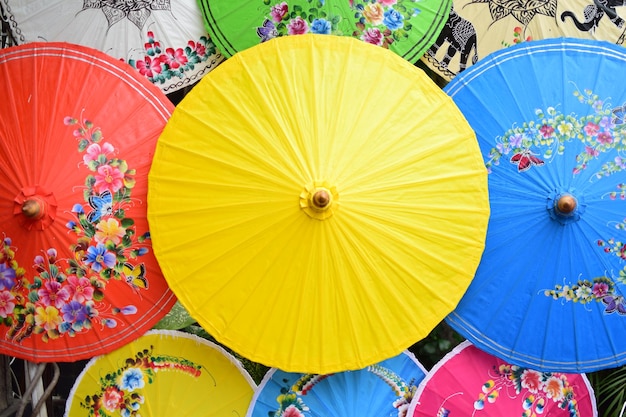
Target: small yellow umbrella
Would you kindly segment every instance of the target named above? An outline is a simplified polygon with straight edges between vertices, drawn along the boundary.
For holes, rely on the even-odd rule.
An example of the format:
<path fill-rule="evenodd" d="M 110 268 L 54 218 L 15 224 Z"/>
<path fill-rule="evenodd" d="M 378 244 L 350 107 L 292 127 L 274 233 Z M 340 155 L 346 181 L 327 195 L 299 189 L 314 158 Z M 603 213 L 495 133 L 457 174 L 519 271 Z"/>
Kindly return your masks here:
<path fill-rule="evenodd" d="M 151 330 L 141 337 L 115 351 L 90 359 L 74 384 L 68 397 L 64 417 L 92 416 L 99 417 L 132 417 L 149 416 L 154 417 L 176 415 L 219 417 L 244 415 L 253 396 L 256 385 L 241 363 L 223 348 L 202 338 L 184 332 L 163 330 Z"/>
<path fill-rule="evenodd" d="M 292 372 L 326 373 L 360 368 L 399 354 L 427 334 L 453 309 L 468 286 L 482 254 L 488 216 L 487 174 L 473 131 L 452 101 L 418 68 L 389 51 L 349 37 L 312 34 L 274 39 L 236 54 L 201 81 L 177 107 L 159 139 L 149 177 L 148 214 L 155 254 L 171 289 L 194 318 L 219 341 L 251 360 Z"/>

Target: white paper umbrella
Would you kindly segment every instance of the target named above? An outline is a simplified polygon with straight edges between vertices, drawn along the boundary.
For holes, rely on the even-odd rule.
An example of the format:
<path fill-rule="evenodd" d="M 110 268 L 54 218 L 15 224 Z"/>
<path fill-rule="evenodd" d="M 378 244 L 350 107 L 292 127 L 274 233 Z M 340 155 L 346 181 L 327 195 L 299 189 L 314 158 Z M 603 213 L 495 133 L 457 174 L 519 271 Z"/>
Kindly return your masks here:
<path fill-rule="evenodd" d="M 152 0 L 130 1 L 92 0 L 0 0 L 0 5 L 3 9 L 15 41 L 19 44 L 36 41 L 60 41 L 78 44 L 94 48 L 127 62 L 168 94 L 193 84 L 225 59 L 211 40 L 204 27 L 201 12 L 195 0 Z"/>

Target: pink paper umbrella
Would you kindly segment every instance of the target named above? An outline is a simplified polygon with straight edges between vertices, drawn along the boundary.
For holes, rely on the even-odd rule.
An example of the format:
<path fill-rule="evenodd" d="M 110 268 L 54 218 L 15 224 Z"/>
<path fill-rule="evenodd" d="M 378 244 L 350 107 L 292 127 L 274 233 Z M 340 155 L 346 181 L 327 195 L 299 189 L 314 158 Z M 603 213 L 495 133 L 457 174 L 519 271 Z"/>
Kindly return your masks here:
<path fill-rule="evenodd" d="M 579 374 L 538 371 L 508 363 L 479 349 L 467 340 L 455 348 L 435 365 L 428 375 L 420 384 L 409 408 L 407 417 L 501 417 L 505 416 L 536 417 L 540 416 L 561 417 L 596 417 L 597 413 L 595 398 L 589 382 L 585 374 Z"/>

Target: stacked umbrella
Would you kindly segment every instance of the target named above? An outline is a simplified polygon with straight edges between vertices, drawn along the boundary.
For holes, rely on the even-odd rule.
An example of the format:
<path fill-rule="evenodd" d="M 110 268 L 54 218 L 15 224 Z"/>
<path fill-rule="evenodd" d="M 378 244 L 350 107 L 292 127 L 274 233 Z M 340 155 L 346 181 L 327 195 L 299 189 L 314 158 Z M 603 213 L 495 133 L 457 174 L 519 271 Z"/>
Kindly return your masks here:
<path fill-rule="evenodd" d="M 39 361 L 39 376 L 47 363 L 82 360 L 111 352 L 141 336 L 164 317 L 177 300 L 166 283 L 152 251 L 146 215 L 147 176 L 156 142 L 174 107 L 165 95 L 192 85 L 224 59 L 205 32 L 198 6 L 193 1 L 161 2 L 1 2 L 3 46 L 7 35 L 16 47 L 3 50 L 0 60 L 1 82 L 6 98 L 0 107 L 3 182 L 1 225 L 2 235 L 0 325 L 0 352 L 27 360 L 26 383 L 33 367 L 28 364 Z M 27 403 L 24 397 L 21 404 L 13 403 L 21 416 Z"/>
<path fill-rule="evenodd" d="M 75 185 L 69 186 L 68 196 L 57 190 L 56 183 L 44 181 L 51 178 L 46 169 L 41 169 L 43 179 L 37 176 L 30 178 L 28 172 L 24 181 L 8 172 L 6 176 L 13 179 L 16 190 L 7 193 L 7 212 L 15 222 L 2 222 L 32 232 L 45 232 L 33 236 L 45 236 L 51 243 L 28 236 L 24 245 L 13 236 L 19 235 L 11 228 L 4 229 L 8 236 L 5 240 L 4 287 L 7 300 L 3 304 L 7 338 L 6 353 L 38 361 L 75 360 L 101 354 L 109 357 L 127 347 L 132 339 L 137 338 L 164 316 L 175 302 L 172 294 L 154 268 L 155 263 L 139 262 L 145 257 L 152 258 L 151 235 L 140 214 L 133 213 L 139 207 L 145 208 L 146 198 L 142 194 L 145 162 L 137 169 L 128 157 L 126 147 L 131 148 L 134 140 L 142 137 L 134 133 L 140 130 L 152 138 L 158 136 L 161 126 L 151 126 L 141 106 L 127 110 L 115 107 L 120 99 L 132 103 L 124 89 L 131 89 L 147 102 L 165 100 L 137 78 L 142 74 L 155 84 L 165 84 L 163 77 L 155 76 L 164 72 L 163 61 L 158 57 L 163 39 L 153 31 L 161 32 L 158 17 L 167 13 L 180 16 L 181 8 L 170 7 L 169 2 L 155 2 L 136 5 L 100 2 L 91 2 L 76 6 L 68 3 L 42 6 L 38 9 L 37 5 L 11 4 L 3 2 L 3 11 L 20 42 L 27 42 L 35 39 L 60 40 L 79 43 L 79 39 L 64 37 L 77 33 L 85 36 L 83 40 L 90 39 L 89 32 L 93 29 L 114 37 L 100 40 L 96 46 L 116 56 L 113 46 L 118 46 L 118 31 L 130 30 L 140 33 L 145 42 L 138 58 L 118 56 L 129 63 L 144 63 L 136 66 L 138 73 L 119 62 L 111 65 L 112 58 L 103 58 L 103 53 L 72 43 L 27 43 L 22 47 L 6 51 L 7 73 L 29 73 L 21 67 L 16 69 L 12 67 L 23 54 L 33 57 L 33 63 L 27 63 L 34 68 L 51 68 L 50 76 L 58 73 L 77 78 L 76 82 L 63 82 L 58 78 L 53 82 L 35 77 L 26 82 L 14 99 L 6 103 L 7 108 L 2 113 L 21 122 L 7 127 L 7 134 L 2 137 L 21 138 L 25 127 L 36 129 L 28 135 L 32 142 L 17 139 L 19 154 L 12 153 L 7 140 L 5 155 L 18 159 L 20 167 L 23 160 L 33 160 L 29 167 L 41 165 L 42 155 L 49 155 L 48 146 L 55 146 L 55 158 L 64 158 L 75 153 L 80 157 L 75 164 L 67 164 L 65 159 L 52 166 L 77 167 L 85 169 L 85 178 Z M 349 313 L 354 323 L 359 323 L 357 334 L 351 334 L 354 343 L 361 343 L 355 337 L 363 335 L 366 341 L 375 339 L 375 328 L 382 328 L 385 321 L 398 321 L 400 325 L 415 328 L 414 333 L 408 334 L 386 347 L 384 342 L 393 340 L 395 332 L 389 334 L 364 351 L 358 353 L 351 363 L 345 362 L 352 351 L 341 352 L 341 338 L 337 337 L 346 329 L 345 322 L 333 334 L 334 341 L 330 350 L 330 356 L 320 355 L 326 348 L 330 339 L 321 332 L 319 324 L 313 333 L 319 333 L 321 341 L 313 344 L 314 352 L 306 352 L 304 365 L 293 365 L 309 372 L 324 370 L 306 362 L 318 363 L 330 358 L 327 370 L 355 369 L 399 353 L 417 338 L 424 337 L 435 323 L 454 307 L 454 297 L 459 298 L 472 276 L 482 248 L 488 210 L 486 202 L 485 171 L 480 165 L 472 132 L 457 111 L 444 145 L 454 139 L 462 143 L 456 156 L 461 161 L 468 161 L 462 169 L 452 171 L 441 170 L 450 181 L 449 188 L 466 187 L 480 204 L 470 206 L 469 219 L 459 221 L 462 227 L 479 233 L 471 239 L 462 255 L 468 258 L 468 266 L 461 265 L 462 261 L 450 261 L 445 253 L 430 256 L 439 264 L 453 267 L 452 276 L 458 278 L 456 282 L 451 279 L 443 288 L 443 292 L 454 292 L 452 299 L 443 299 L 429 311 L 424 312 L 425 324 L 420 323 L 421 317 L 410 318 L 410 314 L 393 312 L 393 304 L 401 305 L 400 292 L 411 288 L 411 281 L 397 280 L 397 286 L 388 290 L 376 273 L 383 270 L 403 272 L 406 266 L 401 263 L 411 258 L 407 247 L 403 247 L 393 240 L 400 238 L 402 244 L 415 244 L 420 230 L 424 228 L 442 233 L 423 219 L 418 227 L 413 227 L 403 239 L 403 229 L 413 216 L 403 219 L 402 215 L 413 203 L 426 213 L 430 205 L 442 206 L 438 216 L 447 223 L 456 221 L 458 208 L 446 207 L 440 193 L 432 184 L 439 175 L 428 169 L 425 162 L 421 180 L 398 181 L 390 168 L 379 162 L 375 173 L 380 177 L 374 187 L 361 189 L 357 182 L 366 180 L 373 183 L 372 173 L 366 173 L 365 164 L 373 165 L 376 159 L 371 156 L 361 162 L 357 172 L 345 177 L 354 183 L 352 192 L 356 197 L 352 217 L 365 219 L 368 225 L 370 238 L 379 238 L 390 243 L 390 252 L 379 257 L 368 247 L 353 243 L 349 231 L 344 231 L 328 238 L 328 225 L 343 217 L 342 211 L 349 212 L 344 206 L 351 202 L 350 194 L 344 186 L 341 171 L 349 161 L 350 154 L 360 146 L 356 143 L 336 141 L 338 146 L 325 144 L 327 155 L 320 155 L 316 148 L 319 138 L 307 139 L 300 150 L 307 152 L 314 169 L 292 180 L 297 186 L 295 205 L 289 204 L 286 208 L 302 218 L 298 220 L 315 234 L 325 234 L 324 238 L 312 236 L 312 250 L 318 252 L 295 261 L 309 264 L 292 266 L 307 272 L 303 275 L 312 277 L 313 273 L 331 278 L 341 267 L 351 270 L 352 282 L 347 282 L 344 291 L 351 292 L 344 301 L 353 304 L 360 296 L 366 303 L 350 307 Z M 144 377 L 149 377 L 152 368 L 143 368 L 145 360 L 152 361 L 153 356 L 149 348 L 136 353 L 126 365 L 112 372 L 100 392 L 93 386 L 92 393 L 82 399 L 83 405 L 96 407 L 98 413 L 112 412 L 137 413 L 145 397 L 138 393 L 133 393 Z M 420 83 L 428 80 L 395 54 L 377 55 L 379 49 L 353 39 L 341 40 L 339 50 L 333 52 L 330 38 L 321 40 L 324 52 L 321 57 L 311 57 L 311 64 L 317 66 L 328 56 L 325 73 L 332 74 L 333 65 L 342 67 L 351 51 L 360 58 L 353 72 L 365 65 L 368 58 L 373 58 L 379 74 L 385 77 L 394 77 L 408 67 L 411 73 L 399 79 L 412 83 Z M 418 132 L 394 122 L 399 116 L 389 111 L 378 116 L 378 120 L 366 117 L 377 112 L 353 116 L 355 122 L 381 123 L 369 140 L 378 147 L 379 152 L 390 153 L 401 161 L 395 168 L 409 173 L 409 165 L 418 160 L 438 164 L 439 158 L 431 155 L 440 145 L 403 156 L 402 140 L 421 139 Z M 404 97 L 403 93 L 389 98 L 380 93 L 364 95 L 363 101 L 375 99 L 381 102 L 389 99 L 392 106 L 394 100 L 406 99 L 408 106 L 425 107 L 433 103 L 439 108 L 449 108 L 454 112 L 454 107 L 444 94 L 434 89 L 432 83 L 424 86 L 429 97 L 426 101 L 420 95 L 423 91 Z M 368 28 L 366 33 L 373 34 L 378 31 L 388 38 L 380 46 L 404 39 L 417 22 L 398 24 L 406 16 L 394 14 L 394 34 L 380 32 L 379 28 Z M 304 38 L 287 47 L 295 53 L 281 71 L 292 72 L 297 58 L 314 48 Z M 415 55 L 420 55 L 435 32 L 427 26 L 425 32 L 417 38 L 403 43 Z M 73 59 L 84 64 L 85 68 L 74 70 L 82 75 L 87 74 L 100 80 L 103 91 L 99 93 L 84 86 L 88 82 L 77 76 L 69 63 Z M 99 71 L 115 75 L 122 68 L 132 80 L 124 80 L 121 86 L 104 82 L 105 76 L 101 77 Z M 402 204 L 383 207 L 371 197 L 372 193 L 397 199 L 400 194 L 406 199 Z M 312 106 L 310 101 L 285 102 L 287 108 L 296 103 L 307 111 L 315 111 L 315 107 L 328 118 L 333 116 L 331 112 L 323 109 L 324 103 Z M 175 76 L 182 78 L 183 69 L 177 49 L 163 46 L 166 55 L 173 59 L 166 64 L 181 64 Z M 59 24 L 56 28 L 39 24 L 35 20 L 50 11 L 56 17 Z M 76 236 L 76 243 L 69 242 L 67 251 L 59 252 L 57 241 L 63 233 Z M 330 262 L 334 252 L 328 245 L 347 248 L 348 258 L 339 262 Z M 364 317 L 353 316 L 377 309 L 382 313 L 378 323 L 367 324 Z M 335 119 L 331 127 L 338 131 L 332 133 L 347 137 L 353 136 L 349 123 L 338 129 L 340 119 Z M 68 142 L 52 142 L 47 135 L 61 138 L 64 129 L 71 133 L 70 141 L 76 152 L 71 151 Z M 147 162 L 151 163 L 152 149 L 150 140 L 143 140 L 141 151 Z M 382 68 L 381 60 L 391 57 L 396 60 L 387 75 Z M 127 316 L 140 316 L 143 312 L 143 303 L 150 306 L 148 317 L 134 320 L 122 320 Z M 43 89 L 46 100 L 33 97 L 33 91 L 50 83 L 51 90 Z M 67 112 L 60 120 L 60 135 L 53 134 L 57 113 L 62 110 Z M 327 295 L 321 295 L 332 309 L 341 313 L 340 305 Z M 28 348 L 28 341 L 35 343 L 45 343 L 44 347 L 60 353 L 55 356 L 42 348 Z M 371 281 L 361 289 L 355 286 L 354 277 L 362 272 L 364 282 Z M 29 263 L 20 256 L 32 256 L 34 273 L 29 274 L 27 268 L 22 266 Z M 344 119 L 353 112 L 345 103 L 337 114 Z M 332 106 L 346 98 L 345 94 L 334 95 L 328 102 Z M 291 329 L 306 328 L 308 322 L 300 320 L 289 325 Z M 309 278 L 310 284 L 303 290 L 310 291 L 324 284 Z M 100 122 L 100 101 L 107 110 L 108 120 Z M 30 245 L 36 246 L 41 254 L 29 255 L 24 248 Z M 404 10 L 409 17 L 429 8 L 413 8 Z M 90 334 L 94 334 L 94 341 L 69 343 Z M 425 289 L 429 276 L 435 275 L 432 270 L 426 274 L 418 289 Z M 22 118 L 22 107 L 31 110 L 33 120 Z M 399 138 L 386 143 L 380 139 L 390 132 Z M 73 84 L 82 86 L 75 100 L 71 98 Z M 166 104 L 160 116 L 167 120 L 172 109 Z M 431 194 L 430 201 L 418 201 L 417 194 Z M 372 48 L 377 51 L 371 56 L 361 52 L 360 48 Z M 123 141 L 123 147 L 111 142 L 118 134 Z M 53 178 L 67 180 L 72 175 L 61 173 Z M 296 125 L 293 132 L 286 130 L 284 134 L 292 134 L 307 126 Z M 159 299 L 147 296 L 160 291 L 166 293 Z M 306 83 L 293 85 L 305 91 L 311 87 Z M 43 113 L 45 120 L 50 120 L 50 125 L 37 123 Z M 324 174 L 329 167 L 332 175 L 323 175 L 317 179 L 316 170 Z M 377 306 L 377 300 L 382 294 L 389 299 Z M 106 125 L 113 122 L 124 127 L 116 130 Z M 21 349 L 39 352 L 30 358 Z M 130 301 L 122 296 L 126 292 L 138 299 Z M 346 219 L 343 227 L 353 227 L 353 220 Z M 196 51 L 199 43 L 195 43 L 184 50 Z M 84 28 L 69 34 L 67 27 Z M 257 276 L 265 275 L 269 270 L 258 269 Z M 66 111 L 59 104 L 74 103 Z M 319 310 L 322 305 L 311 303 L 312 310 Z M 423 122 L 430 132 L 435 128 L 432 124 Z M 199 308 L 196 303 L 186 303 L 190 309 Z M 441 25 L 445 15 L 435 15 Z M 320 123 L 314 117 L 304 123 Z M 288 293 L 281 293 L 277 300 L 288 297 Z M 326 95 L 327 87 L 315 93 Z M 387 218 L 386 210 L 398 219 Z M 279 51 L 274 49 L 273 58 L 279 57 Z M 160 85 L 162 91 L 168 92 L 168 86 Z M 383 10 L 367 10 L 360 6 L 364 13 Z M 421 260 L 420 265 L 425 270 L 429 268 Z M 386 129 L 384 118 L 391 118 Z M 262 68 L 266 76 L 271 67 Z M 367 79 L 362 77 L 355 80 L 361 83 Z M 375 24 L 389 27 L 389 22 Z M 125 48 L 136 53 L 136 47 Z M 319 160 L 320 156 L 328 157 L 327 161 Z M 289 352 L 287 357 L 292 358 L 295 352 Z M 261 99 L 257 104 L 268 105 Z M 393 84 L 381 86 L 391 89 Z M 294 189 L 292 183 L 286 193 Z M 382 218 L 368 220 L 368 216 Z M 384 276 L 391 278 L 392 271 Z M 117 398 L 120 407 L 114 406 Z M 379 347 L 384 348 L 379 352 L 374 351 Z M 261 63 L 268 66 L 268 59 Z M 443 235 L 435 240 L 443 241 Z M 336 218 L 326 222 L 332 215 Z M 281 198 L 286 199 L 284 190 Z M 18 130 L 15 134 L 9 128 Z M 40 158 L 31 159 L 34 154 Z M 411 273 L 411 280 L 417 277 Z M 291 150 L 299 150 L 297 145 Z"/>
<path fill-rule="evenodd" d="M 208 416 L 244 415 L 256 385 L 238 360 L 221 347 L 202 338 L 179 331 L 151 330 L 136 340 L 108 354 L 91 359 L 77 379 L 68 398 L 65 416 L 95 415 L 112 416 L 170 415 L 180 413 L 191 415 L 201 414 Z"/>
<path fill-rule="evenodd" d="M 619 9 L 626 4 L 623 0 L 453 0 L 450 4 L 450 11 L 446 22 L 438 37 L 421 59 L 433 71 L 448 82 L 467 68 L 496 51 L 527 41 L 565 37 L 605 41 L 623 45 L 625 37 L 625 16 Z"/>
<path fill-rule="evenodd" d="M 597 416 L 593 391 L 585 374 L 552 372 L 543 372 L 511 364 L 481 350 L 466 340 L 460 344 L 437 363 L 418 387 L 409 408 L 407 415 L 411 417 L 421 417 L 432 416 L 443 417 L 459 415 L 472 417 L 517 415 L 526 417 L 539 415 L 573 417 Z"/>
<path fill-rule="evenodd" d="M 0 58 L 0 82 L 7 97 L 0 106 L 0 140 L 3 178 L 0 221 L 2 232 L 0 298 L 0 351 L 4 354 L 42 363 L 85 359 L 111 351 L 139 337 L 160 320 L 176 301 L 163 276 L 152 251 L 146 212 L 147 177 L 155 144 L 174 107 L 160 91 L 129 66 L 93 49 L 71 44 L 50 42 L 26 44 L 4 50 Z"/>
<path fill-rule="evenodd" d="M 473 132 L 452 102 L 423 72 L 389 51 L 349 37 L 312 34 L 282 37 L 246 50 L 225 61 L 191 91 L 177 107 L 159 140 L 150 173 L 149 214 L 156 254 L 169 285 L 189 312 L 213 337 L 247 358 L 288 371 L 326 373 L 360 368 L 398 354 L 422 338 L 453 309 L 472 278 L 481 255 L 488 216 L 486 173 Z"/>
<path fill-rule="evenodd" d="M 520 42 L 547 36 L 531 26 L 543 15 L 577 23 L 575 14 L 548 0 L 526 14 L 506 2 L 469 2 L 463 10 L 489 3 L 494 28 L 514 18 L 525 26 L 513 29 L 513 46 L 476 59 L 442 91 L 414 64 L 434 42 L 426 61 L 443 49 L 444 22 L 463 21 L 457 2 L 401 1 L 264 3 L 250 9 L 234 4 L 199 1 L 208 33 L 229 58 L 207 74 L 175 108 L 165 104 L 153 129 L 142 106 L 125 111 L 114 107 L 135 92 L 148 103 L 159 103 L 170 88 L 182 88 L 204 74 L 184 75 L 209 62 L 183 56 L 161 44 L 170 34 L 156 35 L 158 14 L 185 15 L 168 2 L 143 2 L 141 7 L 86 1 L 71 13 L 75 25 L 91 16 L 105 17 L 107 32 L 124 27 L 140 30 L 144 44 L 138 57 L 120 57 L 141 71 L 132 77 L 117 75 L 125 63 L 93 60 L 100 53 L 74 44 L 29 44 L 33 60 L 56 55 L 88 63 L 88 74 L 103 70 L 125 82 L 70 97 L 66 85 L 34 77 L 3 110 L 19 123 L 5 126 L 7 165 L 25 166 L 26 180 L 7 170 L 15 190 L 7 191 L 5 239 L 4 274 L 6 352 L 37 361 L 72 360 L 105 353 L 96 373 L 107 376 L 68 403 L 68 413 L 91 411 L 138 415 L 148 397 L 141 389 L 158 387 L 154 365 L 162 356 L 200 371 L 202 360 L 184 352 L 163 352 L 130 344 L 163 318 L 176 301 L 219 342 L 240 355 L 271 367 L 247 412 L 279 416 L 308 415 L 337 402 L 320 394 L 373 400 L 366 411 L 404 414 L 421 415 L 496 412 L 510 398 L 526 413 L 563 412 L 583 416 L 596 414 L 594 398 L 583 373 L 624 364 L 623 326 L 623 229 L 622 131 L 626 100 L 615 77 L 625 60 L 621 48 L 606 42 L 565 38 Z M 463 385 L 447 393 L 439 390 L 445 359 L 417 386 L 424 374 L 414 357 L 407 376 L 386 361 L 407 360 L 407 348 L 423 338 L 443 319 L 474 345 L 462 344 L 489 364 L 464 371 Z M 76 165 L 90 173 L 63 195 L 46 176 L 32 176 L 54 145 L 57 158 L 77 153 L 46 137 L 56 119 L 60 103 L 71 102 L 69 113 L 60 119 L 81 155 Z M 31 16 L 3 0 L 16 32 L 39 26 Z M 140 170 L 131 167 L 132 142 L 147 130 Z M 31 106 L 34 91 L 49 83 L 57 87 L 43 105 Z M 4 53 L 8 74 L 29 48 Z M 132 80 L 142 74 L 161 87 L 159 95 L 141 83 Z M 69 235 L 77 238 L 64 255 L 57 252 L 58 242 Z M 44 236 L 52 243 L 30 236 L 18 247 L 17 230 Z M 189 80 L 169 85 L 165 75 L 178 62 L 176 77 Z M 620 28 L 614 5 L 605 4 L 602 12 Z M 33 65 L 70 73 L 53 59 Z M 43 346 L 64 353 L 26 356 Z M 393 388 L 391 402 L 372 381 Z M 319 415 L 345 414 L 354 409 L 336 407 Z M 130 348 L 120 366 L 112 351 Z M 21 255 L 31 256 L 34 273 L 30 276 Z M 69 342 L 95 333 L 76 350 Z M 181 51 L 200 54 L 195 40 Z M 28 132 L 33 144 L 14 141 Z M 107 121 L 99 122 L 100 107 L 107 109 Z M 144 313 L 149 316 L 137 321 L 124 318 Z M 127 126 L 119 132 L 105 122 Z M 450 404 L 473 397 L 457 409 Z M 271 386 L 270 400 L 259 400 Z M 355 385 L 373 388 L 355 393 Z M 147 209 L 147 220 L 134 209 Z M 32 245 L 42 254 L 28 254 Z M 123 136 L 123 146 L 111 142 Z"/>
<path fill-rule="evenodd" d="M 62 43 L 32 43 L 4 50 L 0 58 L 0 81 L 8 99 L 0 104 L 1 123 L 0 128 L 3 183 L 0 198 L 0 220 L 2 231 L 0 296 L 2 300 L 0 351 L 36 362 L 79 360 L 110 351 L 138 337 L 160 320 L 176 301 L 163 276 L 152 251 L 146 215 L 147 176 L 156 142 L 173 109 L 160 90 L 146 81 L 132 68 L 93 49 Z"/>
<path fill-rule="evenodd" d="M 624 48 L 605 42 L 570 39 L 549 39 L 516 46 L 492 55 L 449 83 L 446 90 L 474 127 L 489 173 L 490 204 L 492 209 L 484 254 L 474 280 L 447 322 L 481 348 L 517 364 L 548 371 L 585 372 L 622 365 L 626 362 L 626 342 L 622 336 L 626 328 L 623 292 L 623 218 L 624 208 L 623 119 L 626 85 L 611 75 L 621 70 L 626 60 Z M 593 75 L 586 70 L 594 67 Z"/>
<path fill-rule="evenodd" d="M 18 45 L 31 42 L 66 42 L 96 49 L 129 64 L 148 80 L 156 85 L 167 95 L 192 86 L 223 61 L 224 57 L 204 29 L 199 7 L 195 0 L 112 1 L 92 0 L 39 0 L 33 1 L 11 0 L 1 0 L 0 4 L 14 39 Z"/>

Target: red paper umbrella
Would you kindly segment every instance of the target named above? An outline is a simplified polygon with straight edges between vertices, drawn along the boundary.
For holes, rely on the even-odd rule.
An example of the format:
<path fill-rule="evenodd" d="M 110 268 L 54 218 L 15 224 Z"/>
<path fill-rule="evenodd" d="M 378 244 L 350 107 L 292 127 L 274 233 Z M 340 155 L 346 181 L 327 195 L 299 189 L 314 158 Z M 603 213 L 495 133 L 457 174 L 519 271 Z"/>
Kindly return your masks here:
<path fill-rule="evenodd" d="M 3 50 L 0 56 L 0 90 L 5 98 L 0 101 L 0 228 L 2 239 L 0 250 L 0 352 L 36 362 L 79 360 L 108 352 L 142 335 L 167 313 L 175 301 L 152 253 L 146 214 L 147 175 L 157 139 L 174 108 L 164 94 L 127 65 L 97 50 L 65 43 L 33 43 Z"/>

